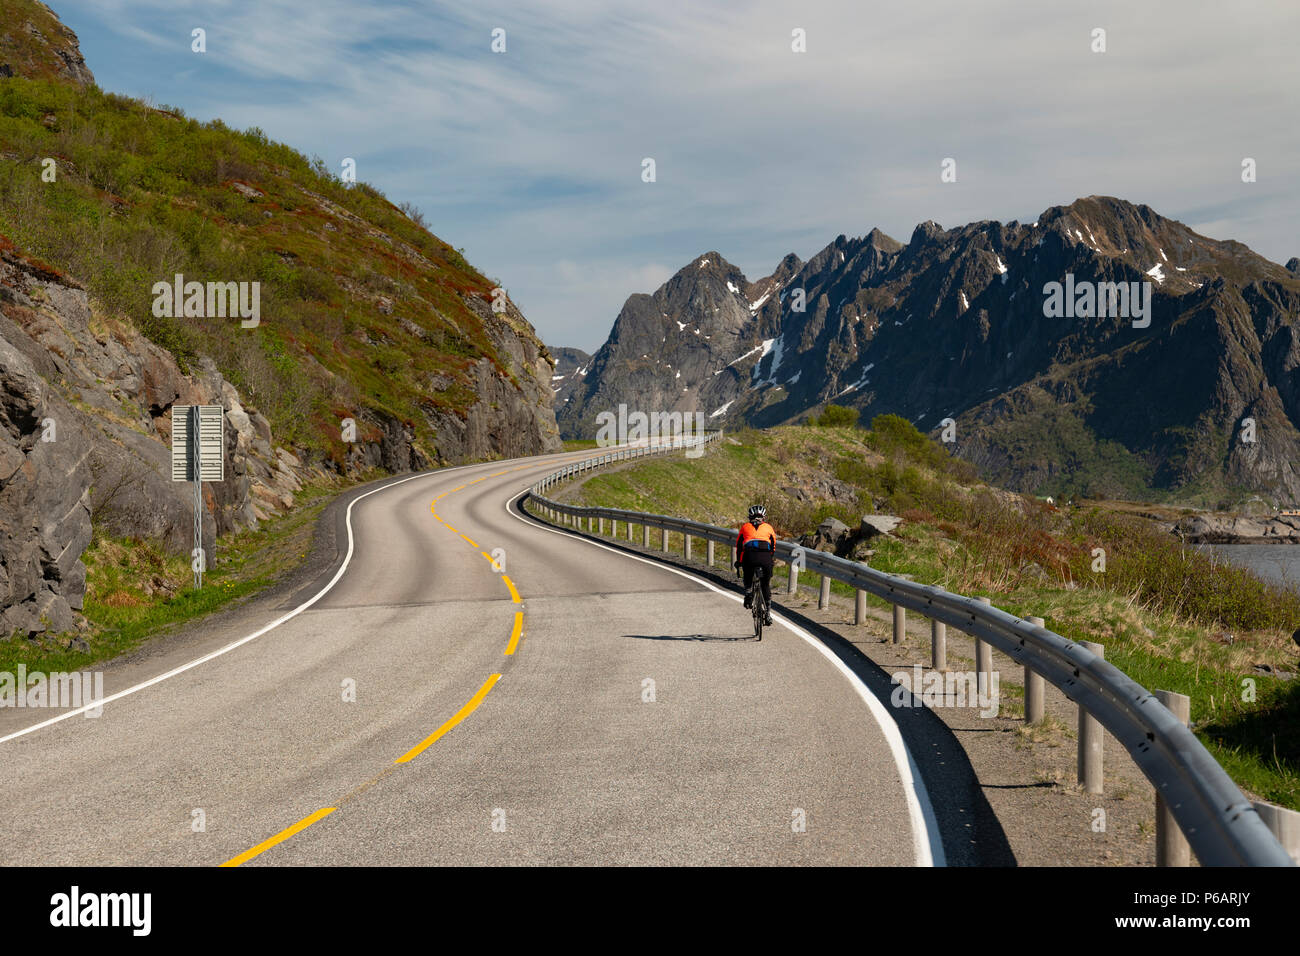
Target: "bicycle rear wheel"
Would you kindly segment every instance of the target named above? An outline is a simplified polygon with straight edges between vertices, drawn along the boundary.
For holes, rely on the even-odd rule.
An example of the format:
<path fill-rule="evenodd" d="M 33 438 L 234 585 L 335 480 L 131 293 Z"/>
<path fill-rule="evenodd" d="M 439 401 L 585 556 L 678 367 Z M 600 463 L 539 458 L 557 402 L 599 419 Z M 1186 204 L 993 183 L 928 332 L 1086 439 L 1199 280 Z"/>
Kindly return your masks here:
<path fill-rule="evenodd" d="M 756 639 L 761 642 L 766 610 L 760 594 L 753 604 L 754 630 Z"/>

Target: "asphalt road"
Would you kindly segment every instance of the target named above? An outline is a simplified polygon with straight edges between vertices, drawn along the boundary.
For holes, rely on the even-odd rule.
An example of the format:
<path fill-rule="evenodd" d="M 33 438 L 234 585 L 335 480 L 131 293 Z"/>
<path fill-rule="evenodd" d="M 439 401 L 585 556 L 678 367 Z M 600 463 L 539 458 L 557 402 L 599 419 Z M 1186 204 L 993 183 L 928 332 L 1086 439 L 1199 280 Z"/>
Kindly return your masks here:
<path fill-rule="evenodd" d="M 157 651 L 105 668 L 108 702 L 99 718 L 76 716 L 37 728 L 53 711 L 5 711 L 0 722 L 0 863 L 77 865 L 774 864 L 909 865 L 943 859 L 920 820 L 928 808 L 889 734 L 893 720 L 809 638 L 781 622 L 756 644 L 739 600 L 700 579 L 539 524 L 508 509 L 518 492 L 572 455 L 449 469 L 393 481 L 352 500 L 352 555 L 289 599 L 267 600 L 194 629 Z"/>

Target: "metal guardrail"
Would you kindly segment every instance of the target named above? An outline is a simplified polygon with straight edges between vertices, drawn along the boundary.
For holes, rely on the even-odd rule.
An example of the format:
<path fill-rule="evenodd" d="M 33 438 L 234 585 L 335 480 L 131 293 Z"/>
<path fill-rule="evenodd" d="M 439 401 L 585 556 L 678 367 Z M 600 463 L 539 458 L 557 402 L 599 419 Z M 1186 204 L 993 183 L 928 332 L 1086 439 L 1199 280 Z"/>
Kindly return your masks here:
<path fill-rule="evenodd" d="M 1237 786 L 1186 725 L 1179 720 L 1152 693 L 1085 646 L 981 601 L 891 575 L 863 564 L 779 540 L 776 557 L 891 602 L 957 628 L 989 644 L 1046 679 L 1097 720 L 1124 746 L 1164 802 L 1203 866 L 1291 866 L 1295 863 Z M 687 449 L 700 449 L 721 438 L 721 431 L 656 445 L 618 448 L 559 470 L 535 483 L 523 502 L 580 521 L 621 521 L 642 525 L 646 543 L 650 527 L 732 547 L 736 530 L 675 517 L 608 508 L 575 506 L 552 500 L 544 492 L 569 478 L 612 463 Z"/>

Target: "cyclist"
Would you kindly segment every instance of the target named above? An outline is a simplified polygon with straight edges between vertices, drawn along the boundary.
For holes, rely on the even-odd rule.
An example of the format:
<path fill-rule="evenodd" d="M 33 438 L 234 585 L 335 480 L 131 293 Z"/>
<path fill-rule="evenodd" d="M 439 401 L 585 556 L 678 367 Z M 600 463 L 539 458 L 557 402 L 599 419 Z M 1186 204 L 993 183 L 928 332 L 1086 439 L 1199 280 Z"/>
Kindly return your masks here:
<path fill-rule="evenodd" d="M 740 528 L 736 542 L 737 558 L 734 566 L 737 571 L 743 570 L 745 593 L 744 605 L 746 609 L 752 608 L 754 582 L 756 571 L 761 585 L 767 611 L 765 625 L 772 626 L 770 581 L 773 573 L 776 535 L 771 525 L 766 522 L 766 506 L 756 504 L 749 508 L 747 521 Z"/>

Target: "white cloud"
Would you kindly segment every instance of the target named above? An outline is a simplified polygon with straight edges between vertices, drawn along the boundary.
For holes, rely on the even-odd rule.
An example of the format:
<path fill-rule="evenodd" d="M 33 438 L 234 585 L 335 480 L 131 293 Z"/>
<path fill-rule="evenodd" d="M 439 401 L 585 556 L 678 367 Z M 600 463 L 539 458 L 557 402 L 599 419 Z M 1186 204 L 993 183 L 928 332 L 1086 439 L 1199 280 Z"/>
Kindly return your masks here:
<path fill-rule="evenodd" d="M 1300 6 L 1258 3 L 1233 8 L 1207 0 L 1091 3 L 1085 12 L 1012 0 L 794 6 L 777 2 L 616 5 L 590 0 L 532 0 L 485 11 L 467 5 L 345 0 L 183 3 L 166 0 L 70 0 L 55 7 L 80 34 L 100 84 L 130 93 L 152 92 L 200 117 L 221 116 L 236 127 L 254 125 L 337 168 L 342 156 L 356 157 L 359 176 L 421 206 L 435 231 L 488 274 L 501 276 L 547 342 L 595 348 L 629 293 L 648 290 L 705 250 L 716 249 L 756 279 L 791 250 L 806 258 L 841 232 L 860 236 L 876 225 L 904 242 L 917 222 L 932 218 L 949 227 L 978 219 L 1031 220 L 1046 207 L 1093 193 L 1120 195 L 1177 218 L 1191 216 L 1277 260 L 1300 254 L 1292 225 L 1300 216 L 1300 158 L 1288 123 L 1294 93 L 1293 38 L 1300 33 Z M 205 25 L 209 49 L 196 71 L 188 30 Z M 1241 156 L 1260 161 L 1260 183 L 1240 183 Z M 1090 53 L 1090 29 L 1107 27 L 1109 53 Z M 958 182 L 939 183 L 940 159 L 957 159 Z M 506 28 L 508 53 L 490 53 L 490 30 Z M 807 30 L 808 53 L 790 52 L 790 30 Z M 640 182 L 641 159 L 656 158 L 658 182 Z M 556 263 L 568 261 L 584 278 L 565 278 Z"/>

